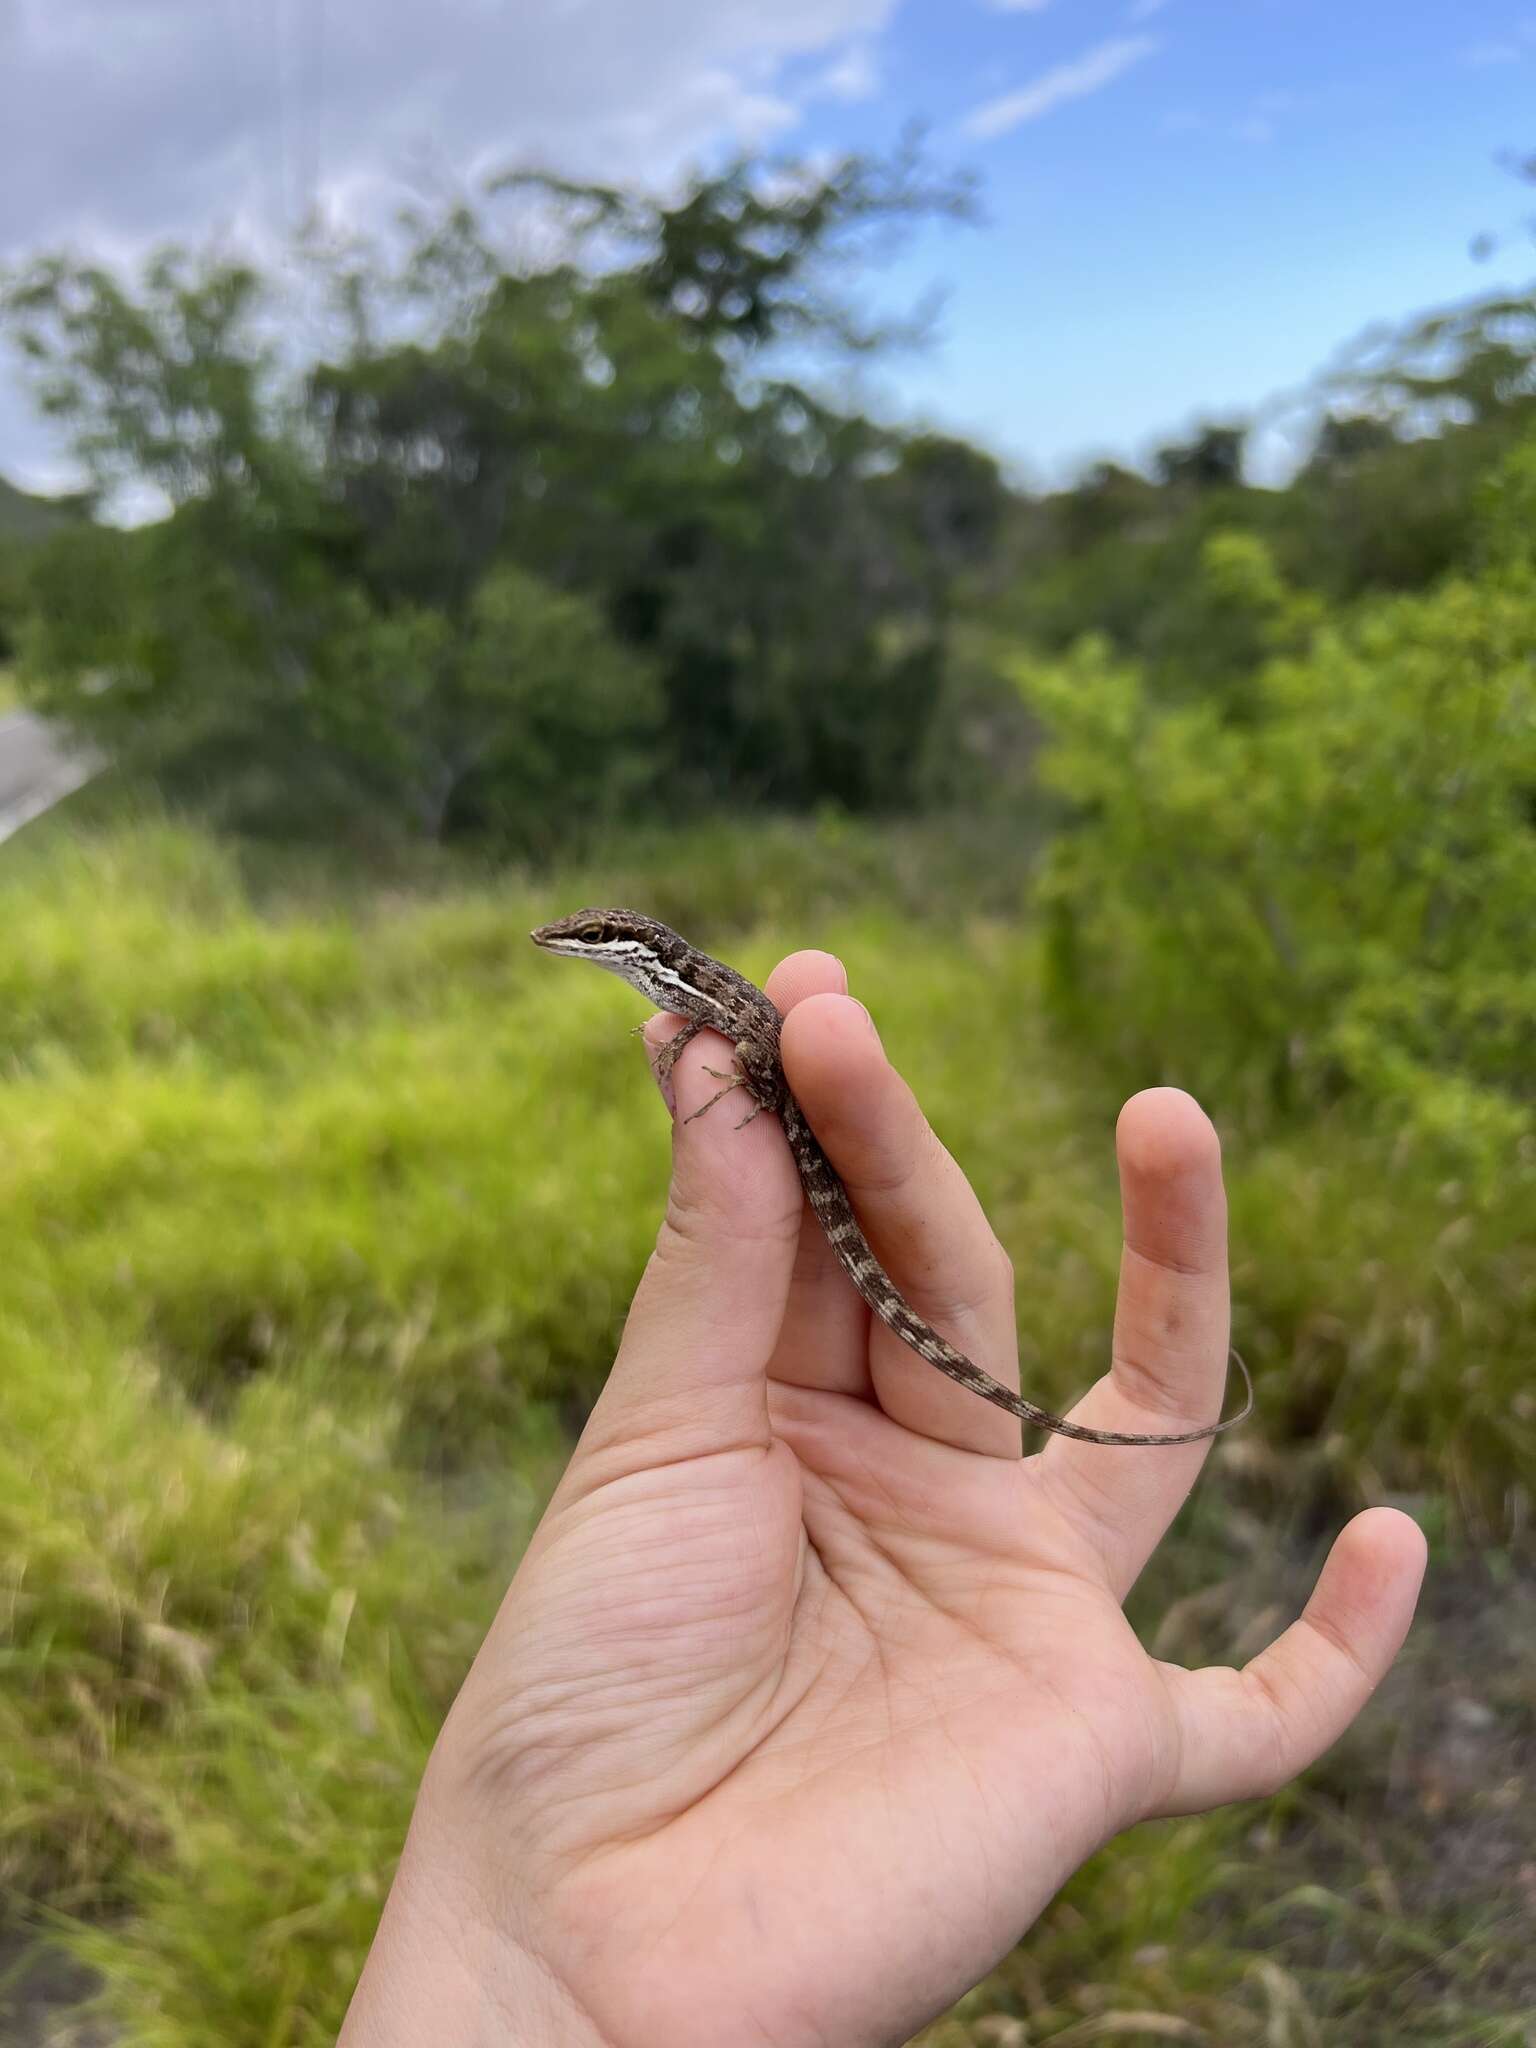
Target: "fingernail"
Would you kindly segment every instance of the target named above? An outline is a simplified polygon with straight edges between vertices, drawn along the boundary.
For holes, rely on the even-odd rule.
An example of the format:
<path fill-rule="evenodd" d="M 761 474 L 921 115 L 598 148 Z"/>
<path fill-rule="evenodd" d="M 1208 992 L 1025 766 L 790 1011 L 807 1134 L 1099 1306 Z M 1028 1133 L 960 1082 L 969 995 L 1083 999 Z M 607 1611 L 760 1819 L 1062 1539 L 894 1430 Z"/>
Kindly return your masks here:
<path fill-rule="evenodd" d="M 879 1032 L 867 1007 L 858 999 L 849 997 L 849 1000 L 853 1002 L 862 1014 L 871 1036 L 875 1041 L 877 1045 L 881 1044 Z"/>

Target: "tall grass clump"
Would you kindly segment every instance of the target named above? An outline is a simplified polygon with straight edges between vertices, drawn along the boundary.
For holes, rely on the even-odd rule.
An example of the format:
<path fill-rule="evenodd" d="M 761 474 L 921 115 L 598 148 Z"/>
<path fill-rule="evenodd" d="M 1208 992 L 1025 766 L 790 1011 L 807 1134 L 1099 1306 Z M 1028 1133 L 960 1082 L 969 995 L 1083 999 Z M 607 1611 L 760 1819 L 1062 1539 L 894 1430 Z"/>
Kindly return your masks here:
<path fill-rule="evenodd" d="M 14 1676 L 0 1709 L 0 1865 L 11 1893 L 102 1971 L 113 2025 L 130 2041 L 302 2042 L 332 2037 L 389 1875 L 426 1749 L 502 1590 L 571 1425 L 599 1389 L 659 1213 L 668 1138 L 620 990 L 539 957 L 525 935 L 550 909 L 597 896 L 653 903 L 758 975 L 800 938 L 841 946 L 900 1037 L 922 1025 L 902 968 L 900 859 L 829 821 L 812 833 L 710 842 L 624 847 L 541 883 L 480 875 L 371 889 L 342 874 L 301 890 L 207 838 L 152 815 L 118 827 L 44 829 L 0 873 L 3 967 L 0 1375 L 0 1651 Z M 1004 1016 L 1023 1014 L 1026 954 L 983 929 L 941 937 L 931 1017 L 939 1120 L 962 1125 L 974 1085 L 1001 1101 L 1013 1086 L 1010 1031 L 966 1045 L 967 961 L 991 978 Z M 753 873 L 797 874 L 819 913 L 795 930 L 784 898 L 778 937 L 753 902 Z M 1020 1167 L 999 1126 L 973 1161 L 1002 1200 Z"/>
<path fill-rule="evenodd" d="M 1048 997 L 1052 941 L 965 887 L 958 842 L 925 883 L 911 851 L 827 821 L 813 832 L 635 841 L 541 879 L 444 870 L 371 888 L 341 872 L 303 887 L 163 818 L 41 834 L 0 871 L 5 948 L 0 1136 L 0 1660 L 0 1869 L 15 1909 L 99 1969 L 112 2025 L 125 2048 L 294 2048 L 334 2037 L 397 1853 L 423 1760 L 582 1412 L 600 1388 L 659 1215 L 668 1138 L 620 988 L 538 956 L 525 935 L 549 910 L 623 899 L 657 909 L 758 978 L 792 945 L 837 950 L 944 1140 L 971 1175 L 1019 1269 L 1019 1329 L 1028 1391 L 1061 1404 L 1103 1369 L 1119 1258 L 1112 1137 L 1120 1079 L 1092 1031 L 1063 1035 Z M 1338 1095 L 1322 1119 L 1227 1108 L 1212 1086 L 1232 1184 L 1237 1334 L 1260 1377 L 1259 1419 L 1224 1448 L 1148 1596 L 1149 1627 L 1167 1596 L 1195 1633 L 1168 1652 L 1228 1654 L 1227 1618 L 1294 1593 L 1273 1570 L 1357 1500 L 1407 1496 L 1441 1529 L 1500 1535 L 1522 1511 L 1532 1423 L 1519 1381 L 1532 1294 L 1525 1212 L 1492 1221 L 1477 1176 L 1445 1168 L 1436 1135 Z M 1190 1910 L 1210 1913 L 1278 1869 L 1217 1821 L 1116 1850 L 1083 1881 L 1088 1921 L 1139 1930 L 1132 1948 L 1062 1918 L 1030 1944 L 1043 1989 L 993 1988 L 992 2018 L 1028 2016 L 1041 2041 L 1087 2023 L 1068 1986 L 1092 1979 L 1115 2001 L 1189 2000 L 1233 2041 L 1258 2040 L 1260 1929 L 1223 1958 L 1213 1933 L 1186 1969 L 1144 1960 L 1166 1944 L 1155 1873 L 1176 1853 Z"/>

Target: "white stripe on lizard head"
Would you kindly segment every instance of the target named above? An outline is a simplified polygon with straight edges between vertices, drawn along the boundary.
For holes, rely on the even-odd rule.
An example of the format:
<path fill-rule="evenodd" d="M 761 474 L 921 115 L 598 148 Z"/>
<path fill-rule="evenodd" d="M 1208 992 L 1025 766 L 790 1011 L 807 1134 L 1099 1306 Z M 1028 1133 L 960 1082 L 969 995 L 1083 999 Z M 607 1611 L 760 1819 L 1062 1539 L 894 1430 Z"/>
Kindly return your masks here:
<path fill-rule="evenodd" d="M 676 995 L 689 997 L 688 1014 L 694 1014 L 700 1005 L 724 1018 L 728 1005 L 661 956 L 659 940 L 664 928 L 657 927 L 658 941 L 642 935 L 646 923 L 637 914 L 617 913 L 579 913 L 533 932 L 532 937 L 543 949 L 588 961 L 618 976 L 661 1009 L 677 1010 Z M 620 917 L 630 921 L 636 929 L 626 932 L 615 928 Z"/>

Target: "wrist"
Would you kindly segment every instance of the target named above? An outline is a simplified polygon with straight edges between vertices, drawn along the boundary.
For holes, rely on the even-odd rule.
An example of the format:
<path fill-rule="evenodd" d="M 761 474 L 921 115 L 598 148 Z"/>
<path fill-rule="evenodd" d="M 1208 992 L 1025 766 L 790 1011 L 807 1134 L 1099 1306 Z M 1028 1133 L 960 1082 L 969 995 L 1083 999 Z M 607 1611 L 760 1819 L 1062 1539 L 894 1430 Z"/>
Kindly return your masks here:
<path fill-rule="evenodd" d="M 583 2010 L 577 1997 L 538 1958 L 487 1923 L 486 1915 L 472 1904 L 455 1903 L 454 1887 L 442 1884 L 420 1861 L 408 1842 L 338 2042 L 338 2048 L 419 2048 L 423 2041 L 442 2042 L 445 2048 L 611 2048 Z"/>

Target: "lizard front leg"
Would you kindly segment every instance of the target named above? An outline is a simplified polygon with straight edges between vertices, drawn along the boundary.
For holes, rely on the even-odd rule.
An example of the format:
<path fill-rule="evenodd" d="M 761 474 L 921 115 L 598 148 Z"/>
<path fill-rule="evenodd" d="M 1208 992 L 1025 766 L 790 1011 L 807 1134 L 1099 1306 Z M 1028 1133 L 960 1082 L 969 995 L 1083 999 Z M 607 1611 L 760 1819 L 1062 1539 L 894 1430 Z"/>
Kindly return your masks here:
<path fill-rule="evenodd" d="M 685 1020 L 678 1032 L 658 1049 L 653 1060 L 653 1069 L 658 1083 L 664 1086 L 670 1079 L 674 1068 L 681 1054 L 704 1027 L 698 1021 Z"/>

